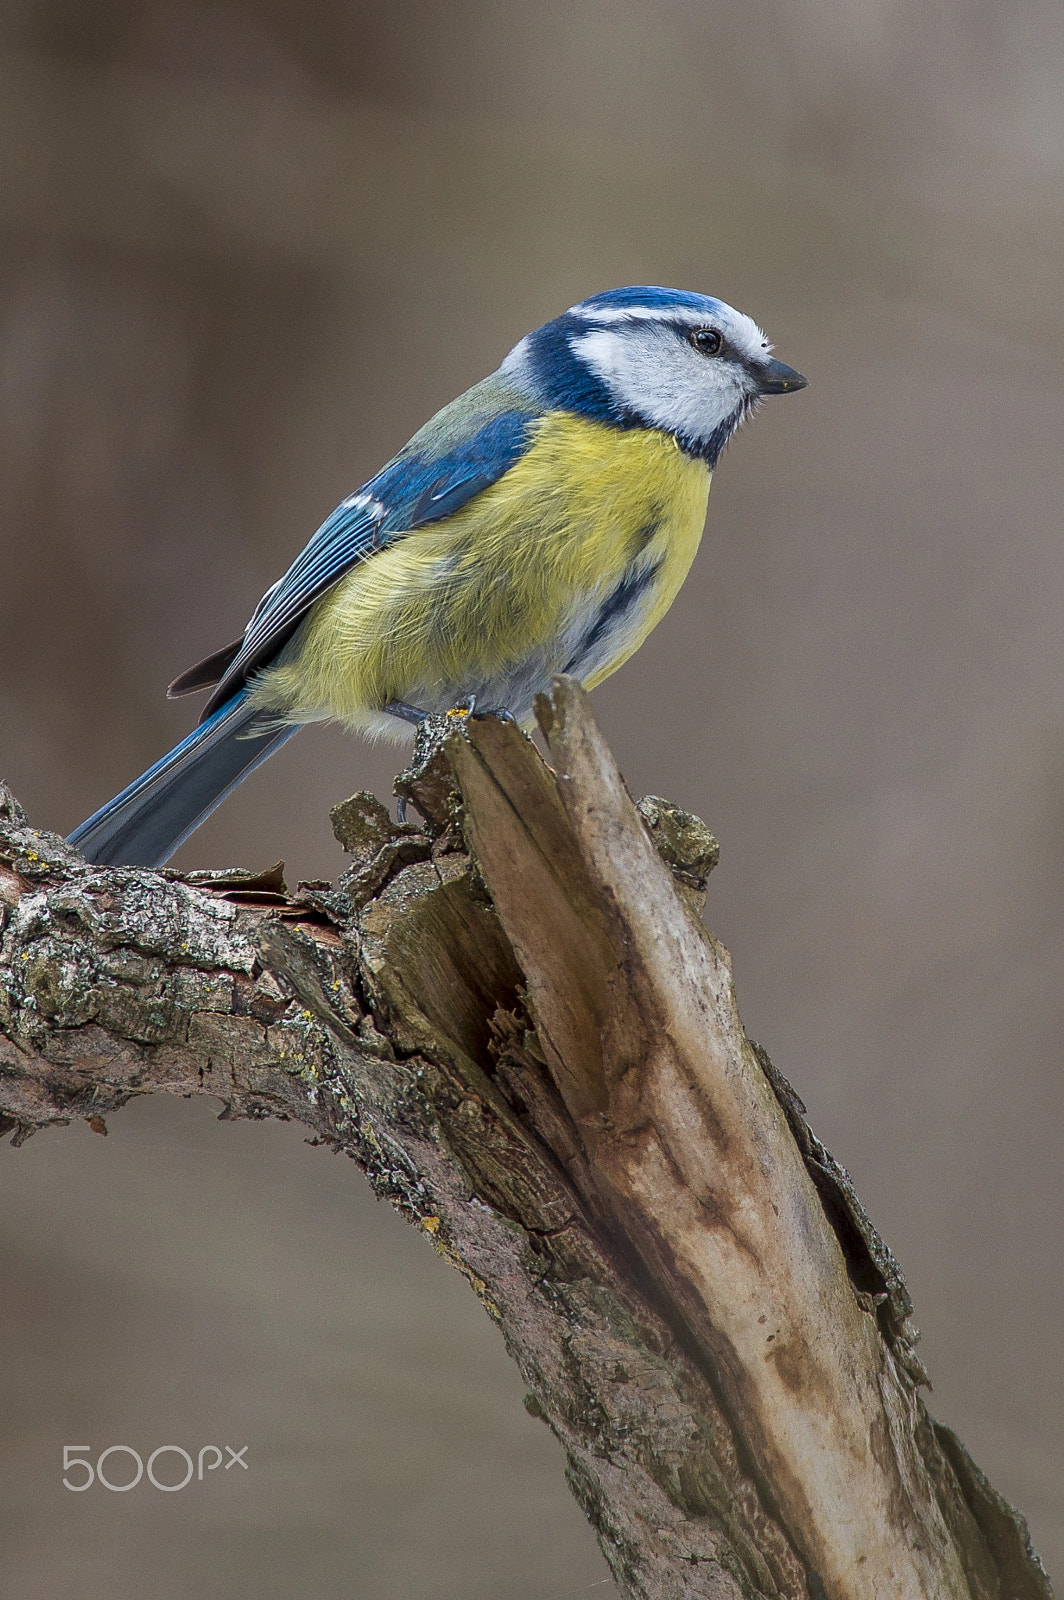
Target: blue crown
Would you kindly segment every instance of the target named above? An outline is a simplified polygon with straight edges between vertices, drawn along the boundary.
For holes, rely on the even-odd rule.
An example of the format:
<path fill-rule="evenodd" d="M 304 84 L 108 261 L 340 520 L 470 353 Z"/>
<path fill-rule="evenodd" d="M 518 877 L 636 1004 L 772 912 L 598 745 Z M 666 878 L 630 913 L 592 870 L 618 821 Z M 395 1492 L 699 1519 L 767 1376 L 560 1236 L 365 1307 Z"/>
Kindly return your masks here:
<path fill-rule="evenodd" d="M 711 314 L 720 310 L 721 302 L 715 298 L 688 291 L 682 291 L 654 285 L 644 286 L 630 286 L 604 291 L 587 297 L 573 311 L 598 308 L 624 310 L 667 311 L 674 308 Z"/>

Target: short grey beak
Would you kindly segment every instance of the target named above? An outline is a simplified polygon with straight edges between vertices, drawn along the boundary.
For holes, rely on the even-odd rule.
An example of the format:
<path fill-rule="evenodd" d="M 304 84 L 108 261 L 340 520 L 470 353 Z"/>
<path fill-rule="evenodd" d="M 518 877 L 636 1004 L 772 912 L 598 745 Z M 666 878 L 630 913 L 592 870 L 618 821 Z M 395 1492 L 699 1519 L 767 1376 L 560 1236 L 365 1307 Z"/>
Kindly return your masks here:
<path fill-rule="evenodd" d="M 750 368 L 757 385 L 757 391 L 759 395 L 785 394 L 799 390 L 807 386 L 808 380 L 794 369 L 777 360 L 770 359 Z"/>

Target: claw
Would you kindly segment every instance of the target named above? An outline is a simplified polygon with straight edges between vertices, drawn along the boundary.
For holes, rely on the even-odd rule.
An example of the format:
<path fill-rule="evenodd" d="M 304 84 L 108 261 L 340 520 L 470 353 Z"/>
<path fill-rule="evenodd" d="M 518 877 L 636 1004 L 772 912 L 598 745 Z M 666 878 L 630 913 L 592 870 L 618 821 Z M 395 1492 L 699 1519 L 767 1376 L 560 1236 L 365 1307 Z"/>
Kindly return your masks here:
<path fill-rule="evenodd" d="M 490 717 L 505 723 L 517 725 L 517 720 L 511 712 L 504 708 L 489 708 L 482 711 L 469 713 L 477 720 L 483 720 Z"/>

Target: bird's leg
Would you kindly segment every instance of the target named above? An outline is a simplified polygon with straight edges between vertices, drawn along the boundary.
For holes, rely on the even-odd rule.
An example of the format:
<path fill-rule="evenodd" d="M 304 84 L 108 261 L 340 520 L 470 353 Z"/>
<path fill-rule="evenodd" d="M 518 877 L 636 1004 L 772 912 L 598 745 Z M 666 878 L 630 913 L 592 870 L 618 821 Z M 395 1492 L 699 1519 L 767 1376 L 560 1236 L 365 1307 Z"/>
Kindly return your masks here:
<path fill-rule="evenodd" d="M 384 713 L 392 715 L 416 726 L 425 721 L 430 713 L 403 701 L 393 701 L 385 704 L 380 708 Z"/>
<path fill-rule="evenodd" d="M 391 701 L 382 706 L 380 710 L 418 727 L 428 719 L 429 714 L 421 709 L 403 701 Z M 398 797 L 396 809 L 398 822 L 404 825 L 407 821 L 407 809 L 408 803 L 405 797 Z"/>

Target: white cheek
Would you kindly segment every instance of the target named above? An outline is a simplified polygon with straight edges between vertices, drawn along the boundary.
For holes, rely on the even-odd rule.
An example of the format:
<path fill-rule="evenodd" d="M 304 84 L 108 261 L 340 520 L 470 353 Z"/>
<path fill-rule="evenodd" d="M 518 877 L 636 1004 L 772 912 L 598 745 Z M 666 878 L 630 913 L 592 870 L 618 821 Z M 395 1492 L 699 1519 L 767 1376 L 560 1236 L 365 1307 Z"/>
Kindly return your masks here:
<path fill-rule="evenodd" d="M 697 439 L 708 438 L 734 411 L 748 391 L 747 374 L 735 364 L 699 354 L 679 340 L 672 331 L 659 328 L 634 331 L 630 326 L 622 333 L 600 328 L 573 340 L 576 351 L 595 375 L 605 382 L 617 400 L 651 426 Z"/>

